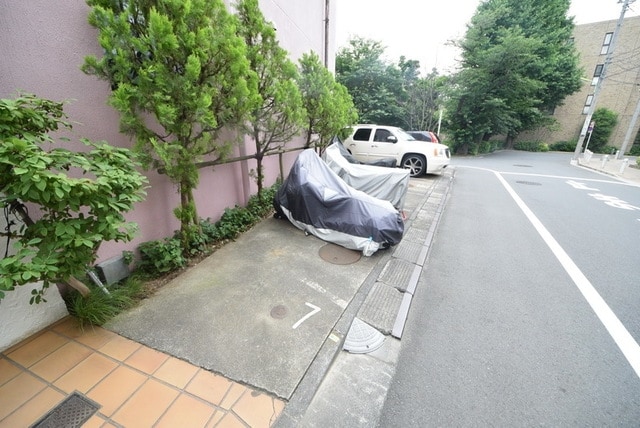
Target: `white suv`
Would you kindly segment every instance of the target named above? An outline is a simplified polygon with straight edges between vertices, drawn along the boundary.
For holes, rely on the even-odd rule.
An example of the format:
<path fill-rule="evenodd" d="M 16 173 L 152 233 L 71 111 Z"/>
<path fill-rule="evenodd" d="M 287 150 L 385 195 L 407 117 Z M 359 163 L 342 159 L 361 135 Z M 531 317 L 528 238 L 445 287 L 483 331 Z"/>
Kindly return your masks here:
<path fill-rule="evenodd" d="M 362 162 L 369 162 L 380 159 L 392 157 L 396 159 L 398 166 L 410 169 L 410 175 L 414 177 L 429 173 L 439 173 L 450 164 L 450 151 L 446 145 L 417 140 L 399 127 L 360 124 L 353 126 L 351 132 L 344 142 L 344 147 L 358 160 Z"/>

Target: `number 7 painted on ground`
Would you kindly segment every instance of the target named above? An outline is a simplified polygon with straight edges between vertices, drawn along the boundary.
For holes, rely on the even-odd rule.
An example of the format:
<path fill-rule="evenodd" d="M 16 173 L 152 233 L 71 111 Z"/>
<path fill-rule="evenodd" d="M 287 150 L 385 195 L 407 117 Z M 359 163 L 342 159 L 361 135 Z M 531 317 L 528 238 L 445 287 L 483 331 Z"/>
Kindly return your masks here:
<path fill-rule="evenodd" d="M 308 313 L 294 324 L 291 329 L 295 329 L 305 321 L 312 316 L 321 310 L 320 308 L 310 303 L 306 302 L 305 301 L 305 305 L 313 309 L 312 310 L 312 311 Z"/>

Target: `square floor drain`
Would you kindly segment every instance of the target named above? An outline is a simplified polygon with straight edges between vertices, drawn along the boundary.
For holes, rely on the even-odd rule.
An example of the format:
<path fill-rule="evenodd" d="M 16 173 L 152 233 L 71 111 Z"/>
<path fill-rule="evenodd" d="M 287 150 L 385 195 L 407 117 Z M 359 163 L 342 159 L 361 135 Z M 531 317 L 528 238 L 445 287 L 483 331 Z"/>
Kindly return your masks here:
<path fill-rule="evenodd" d="M 34 428 L 72 428 L 81 427 L 92 415 L 96 413 L 100 406 L 80 393 L 74 392 L 31 427 Z"/>

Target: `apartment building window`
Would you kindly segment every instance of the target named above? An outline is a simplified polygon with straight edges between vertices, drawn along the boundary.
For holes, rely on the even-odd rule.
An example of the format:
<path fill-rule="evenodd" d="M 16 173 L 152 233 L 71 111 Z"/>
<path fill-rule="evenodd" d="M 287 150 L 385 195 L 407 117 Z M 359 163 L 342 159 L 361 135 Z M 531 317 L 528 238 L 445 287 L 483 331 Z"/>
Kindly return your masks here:
<path fill-rule="evenodd" d="M 602 72 L 604 65 L 605 64 L 597 64 L 595 68 L 591 84 L 593 86 L 597 85 L 599 79 L 602 73 Z"/>
<path fill-rule="evenodd" d="M 603 55 L 608 53 L 611 43 L 613 36 L 613 32 L 609 32 L 605 34 L 605 36 L 601 50 L 600 54 Z"/>
<path fill-rule="evenodd" d="M 582 114 L 587 114 L 591 105 L 592 104 L 594 95 L 592 94 L 591 94 L 587 96 L 583 110 Z"/>

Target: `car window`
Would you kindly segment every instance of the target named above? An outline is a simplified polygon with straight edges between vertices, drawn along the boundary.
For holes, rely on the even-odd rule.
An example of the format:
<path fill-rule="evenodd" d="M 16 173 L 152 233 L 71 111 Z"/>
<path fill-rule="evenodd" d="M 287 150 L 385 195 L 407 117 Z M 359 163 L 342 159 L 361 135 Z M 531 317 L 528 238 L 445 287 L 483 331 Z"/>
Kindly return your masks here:
<path fill-rule="evenodd" d="M 405 131 L 399 128 L 397 128 L 396 131 L 398 135 L 399 139 L 404 140 L 413 141 L 417 140 L 414 137 Z"/>
<path fill-rule="evenodd" d="M 383 129 L 377 129 L 374 135 L 374 141 L 379 142 L 388 142 L 387 136 L 388 137 L 392 135 L 389 130 Z"/>
<path fill-rule="evenodd" d="M 369 128 L 360 128 L 354 133 L 353 140 L 358 141 L 369 141 L 370 136 L 372 130 Z"/>
<path fill-rule="evenodd" d="M 431 140 L 430 136 L 426 135 L 425 133 L 419 132 L 409 132 L 409 134 L 415 138 L 417 140 L 430 142 Z"/>

